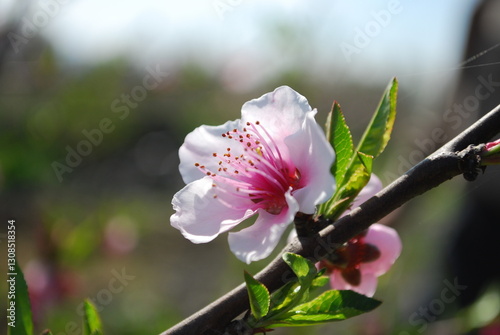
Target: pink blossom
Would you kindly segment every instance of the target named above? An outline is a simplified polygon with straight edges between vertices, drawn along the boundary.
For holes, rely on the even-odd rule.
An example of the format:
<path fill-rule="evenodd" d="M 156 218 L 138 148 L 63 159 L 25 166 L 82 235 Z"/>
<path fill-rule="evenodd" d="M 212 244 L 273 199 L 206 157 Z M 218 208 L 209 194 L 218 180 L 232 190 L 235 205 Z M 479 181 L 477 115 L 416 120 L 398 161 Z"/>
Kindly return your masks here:
<path fill-rule="evenodd" d="M 492 142 L 486 143 L 485 148 L 486 151 L 489 151 L 493 148 L 498 147 L 496 146 L 500 145 L 500 139 L 497 140 Z"/>
<path fill-rule="evenodd" d="M 258 218 L 253 225 L 238 232 L 229 232 L 229 244 L 232 251 L 238 258 L 247 263 L 267 257 L 275 247 L 287 226 L 292 222 L 297 212 L 313 214 L 317 205 L 327 200 L 333 193 L 335 185 L 329 170 L 334 158 L 334 152 L 314 118 L 316 110 L 312 110 L 305 98 L 290 88 L 285 86 L 242 105 L 242 118 L 219 126 L 200 126 L 188 135 L 179 151 L 180 161 L 180 171 L 186 186 L 174 196 L 172 203 L 176 213 L 171 216 L 171 225 L 180 230 L 185 237 L 194 243 L 203 243 L 211 241 L 221 233 L 228 231 L 249 217 L 258 214 Z"/>
<path fill-rule="evenodd" d="M 344 290 L 352 290 L 371 297 L 375 292 L 377 284 L 377 277 L 387 272 L 392 265 L 400 255 L 402 248 L 402 243 L 396 231 L 392 228 L 379 224 L 373 224 L 363 233 L 355 237 L 349 241 L 342 247 L 337 250 L 334 256 L 329 259 L 324 259 L 317 264 L 317 268 L 327 268 L 327 273 L 330 277 L 330 284 L 333 289 Z M 369 182 L 354 201 L 351 209 L 358 206 L 382 189 L 382 185 L 380 181 L 373 173 Z"/>

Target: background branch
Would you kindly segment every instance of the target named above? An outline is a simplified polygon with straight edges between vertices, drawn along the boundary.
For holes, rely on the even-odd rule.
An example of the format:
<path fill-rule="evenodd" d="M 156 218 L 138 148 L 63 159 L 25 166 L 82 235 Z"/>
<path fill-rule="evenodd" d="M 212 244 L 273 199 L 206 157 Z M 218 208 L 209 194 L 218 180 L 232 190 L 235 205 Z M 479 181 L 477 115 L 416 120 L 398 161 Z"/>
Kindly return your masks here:
<path fill-rule="evenodd" d="M 446 181 L 458 175 L 479 167 L 480 161 L 464 164 L 468 160 L 475 157 L 478 149 L 470 144 L 478 145 L 487 141 L 500 132 L 500 104 L 471 126 L 396 180 L 373 197 L 333 224 L 326 222 L 317 222 L 327 226 L 317 234 L 312 236 L 296 239 L 282 250 L 281 254 L 255 276 L 260 281 L 272 291 L 278 288 L 293 277 L 293 273 L 280 257 L 285 252 L 296 253 L 315 261 L 334 251 L 336 247 L 344 243 L 413 198 L 428 191 Z M 161 334 L 165 335 L 222 334 L 226 326 L 236 317 L 248 309 L 248 299 L 245 285 L 243 283 L 225 295 L 178 324 Z"/>

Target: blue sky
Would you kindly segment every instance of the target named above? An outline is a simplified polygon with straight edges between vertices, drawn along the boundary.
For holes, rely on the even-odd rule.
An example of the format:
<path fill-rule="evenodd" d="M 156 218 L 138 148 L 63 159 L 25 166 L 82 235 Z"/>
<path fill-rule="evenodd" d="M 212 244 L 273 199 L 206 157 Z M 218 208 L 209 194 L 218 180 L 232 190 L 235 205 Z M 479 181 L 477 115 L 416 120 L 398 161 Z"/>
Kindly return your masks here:
<path fill-rule="evenodd" d="M 41 0 L 34 1 L 30 12 L 23 15 L 30 21 L 41 11 L 48 11 L 50 18 L 47 24 L 39 28 L 39 33 L 49 40 L 62 60 L 71 63 L 93 64 L 110 59 L 118 55 L 124 55 L 138 64 L 157 62 L 172 64 L 194 58 L 209 68 L 219 69 L 225 66 L 249 69 L 245 74 L 250 82 L 257 82 L 271 73 L 300 63 L 319 75 L 328 75 L 330 70 L 358 80 L 386 80 L 395 75 L 414 79 L 423 76 L 444 74 L 461 61 L 464 38 L 475 1 L 433 0 L 387 0 L 319 1 L 283 0 L 276 1 L 254 0 L 194 0 L 172 1 L 148 0 Z M 356 45 L 356 36 L 360 41 L 360 32 L 371 31 L 366 45 Z M 0 0 L 0 13 L 7 13 L 14 0 Z M 377 13 L 390 13 L 389 19 L 384 22 L 377 21 Z M 356 46 L 357 52 L 346 56 L 345 45 Z M 7 21 L 6 14 L 0 14 L 0 20 Z M 398 8 L 397 13 L 391 13 L 391 8 Z M 280 40 L 280 35 L 289 37 Z"/>

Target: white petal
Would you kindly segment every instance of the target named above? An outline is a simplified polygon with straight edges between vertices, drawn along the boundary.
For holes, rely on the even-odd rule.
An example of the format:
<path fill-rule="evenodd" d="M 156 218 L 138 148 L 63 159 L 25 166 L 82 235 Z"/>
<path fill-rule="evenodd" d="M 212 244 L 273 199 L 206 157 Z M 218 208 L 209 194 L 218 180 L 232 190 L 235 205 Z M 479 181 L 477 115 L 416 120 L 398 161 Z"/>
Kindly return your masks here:
<path fill-rule="evenodd" d="M 204 177 L 187 185 L 181 190 L 174 195 L 172 202 L 173 207 L 176 213 L 171 216 L 170 220 L 173 227 L 180 230 L 185 237 L 194 243 L 205 243 L 211 241 L 221 233 L 229 230 L 247 218 L 253 215 L 255 211 L 251 209 L 253 203 L 249 200 L 233 197 L 229 199 L 227 195 L 217 193 L 217 187 L 212 186 L 213 180 L 209 177 Z M 229 207 L 221 202 L 221 200 L 228 202 L 233 206 Z M 213 197 L 217 194 L 217 198 Z"/>
<path fill-rule="evenodd" d="M 257 261 L 269 256 L 276 246 L 288 225 L 293 222 L 294 217 L 298 210 L 298 204 L 288 191 L 285 195 L 287 201 L 288 207 L 283 208 L 282 212 L 277 215 L 271 214 L 262 209 L 259 210 L 259 217 L 253 225 L 238 232 L 230 233 L 228 238 L 231 251 L 235 254 L 237 258 L 249 264 L 253 261 Z"/>
<path fill-rule="evenodd" d="M 301 176 L 301 184 L 303 188 L 296 190 L 293 195 L 299 203 L 300 207 L 300 211 L 309 214 L 313 214 L 315 210 L 315 206 L 329 199 L 333 194 L 335 187 L 335 181 L 330 171 L 335 155 L 333 149 L 326 139 L 325 135 L 322 130 L 316 122 L 314 118 L 316 110 L 308 112 L 302 126 L 301 130 L 286 138 L 285 143 L 289 149 L 291 160 L 300 172 Z"/>
<path fill-rule="evenodd" d="M 234 154 L 240 153 L 241 149 L 241 143 L 221 136 L 224 133 L 240 127 L 241 120 L 234 121 L 229 121 L 222 125 L 218 126 L 209 126 L 203 125 L 197 128 L 187 135 L 183 144 L 179 150 L 179 154 L 180 162 L 179 169 L 183 179 L 186 184 L 206 176 L 195 164 L 196 163 L 203 165 L 211 172 L 217 172 L 219 159 L 213 157 L 213 152 L 222 155 L 226 153 L 226 149 L 230 147 Z"/>
<path fill-rule="evenodd" d="M 265 94 L 259 98 L 245 103 L 242 108 L 242 119 L 243 123 L 260 121 L 263 126 L 273 137 L 284 137 L 300 130 L 304 119 L 307 112 L 311 111 L 311 107 L 308 103 L 306 98 L 287 86 L 282 86 L 269 93 Z"/>

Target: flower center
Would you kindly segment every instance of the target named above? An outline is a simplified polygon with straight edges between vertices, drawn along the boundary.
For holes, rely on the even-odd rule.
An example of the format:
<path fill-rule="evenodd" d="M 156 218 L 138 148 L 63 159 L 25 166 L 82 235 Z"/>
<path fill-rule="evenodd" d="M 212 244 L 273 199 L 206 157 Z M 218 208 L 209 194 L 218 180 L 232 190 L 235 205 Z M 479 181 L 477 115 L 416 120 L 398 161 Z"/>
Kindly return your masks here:
<path fill-rule="evenodd" d="M 287 206 L 285 194 L 291 187 L 292 191 L 302 187 L 300 172 L 286 156 L 280 150 L 278 145 L 264 128 L 258 120 L 254 123 L 248 122 L 242 130 L 234 129 L 220 135 L 230 141 L 236 141 L 237 146 L 227 147 L 223 154 L 215 152 L 212 156 L 217 159 L 218 171 L 210 171 L 203 165 L 196 163 L 195 165 L 214 180 L 213 186 L 218 188 L 218 192 L 228 193 L 232 196 L 248 198 L 255 204 L 256 208 L 263 208 L 269 213 L 277 215 Z M 235 205 L 218 198 L 227 206 L 235 209 Z"/>
<path fill-rule="evenodd" d="M 328 272 L 332 272 L 335 270 L 339 270 L 343 278 L 350 284 L 354 286 L 360 285 L 361 281 L 361 274 L 360 269 L 361 263 L 366 263 L 374 261 L 380 257 L 380 251 L 376 245 L 365 243 L 364 238 L 367 233 L 363 233 L 348 241 L 346 245 L 336 250 L 335 254 L 329 259 L 322 260 L 320 263 L 320 267 L 326 267 Z"/>

